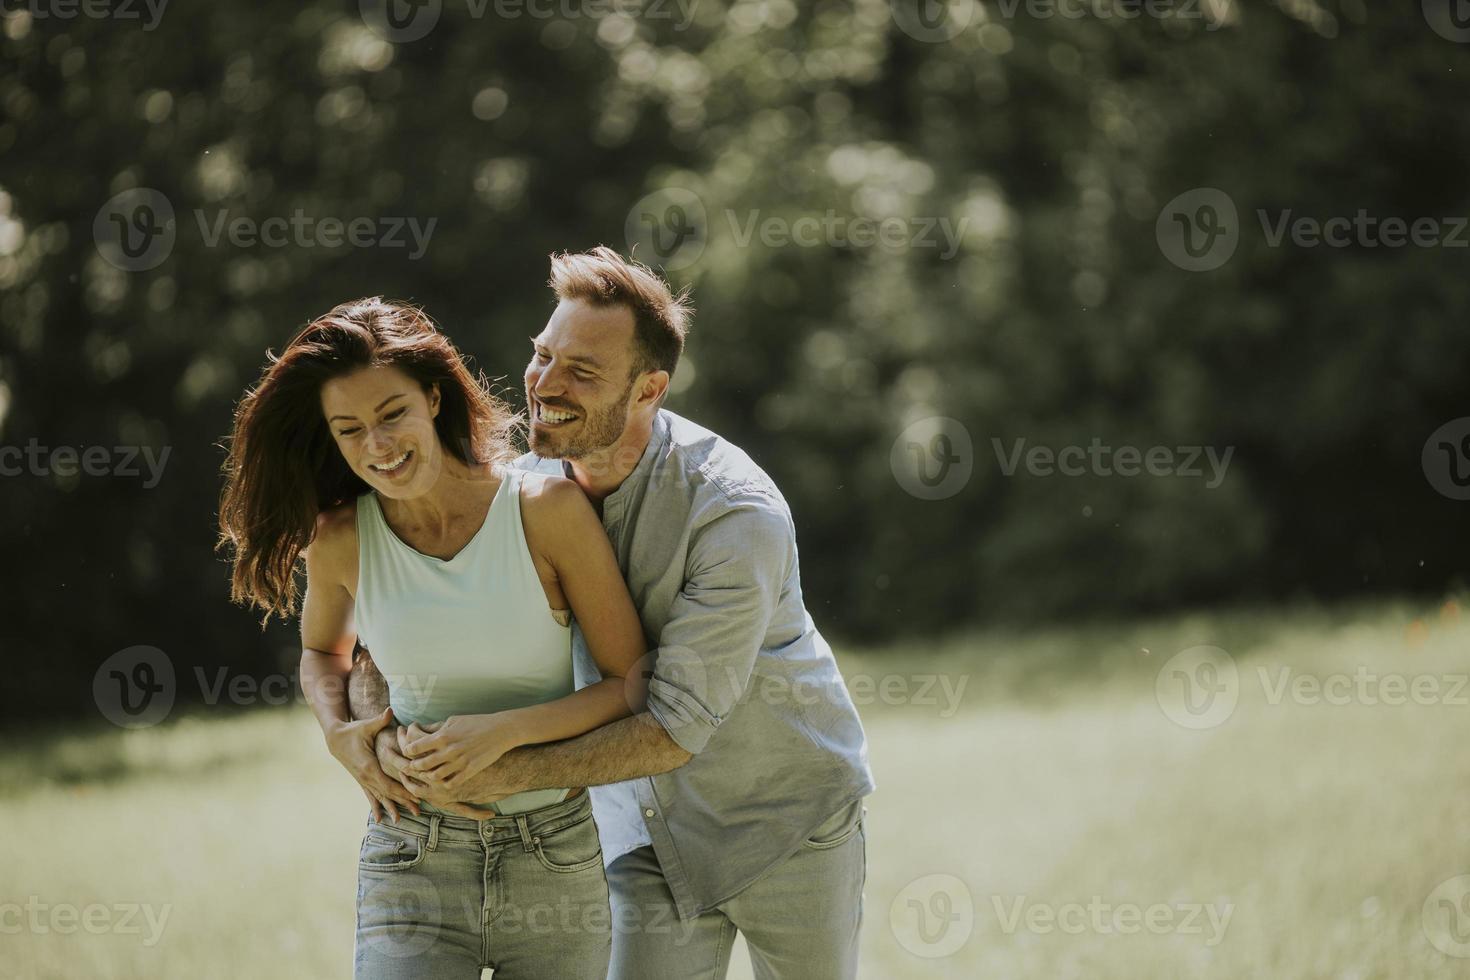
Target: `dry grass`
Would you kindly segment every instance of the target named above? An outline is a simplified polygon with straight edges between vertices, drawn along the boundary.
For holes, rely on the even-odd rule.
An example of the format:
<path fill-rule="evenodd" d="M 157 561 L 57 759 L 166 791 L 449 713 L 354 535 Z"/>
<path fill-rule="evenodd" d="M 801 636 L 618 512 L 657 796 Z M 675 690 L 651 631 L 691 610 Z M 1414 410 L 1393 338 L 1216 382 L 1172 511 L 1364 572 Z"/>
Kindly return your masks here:
<path fill-rule="evenodd" d="M 1282 676 L 1389 675 L 1443 679 L 1466 674 L 1469 631 L 1456 612 L 1382 606 L 1354 611 L 1293 610 L 1178 617 L 1125 627 L 1060 629 L 1032 634 L 983 633 L 940 644 L 844 657 L 849 677 L 899 675 L 913 696 L 930 673 L 966 684 L 954 714 L 935 683 L 932 705 L 894 695 L 862 706 L 880 789 L 870 802 L 863 976 L 1114 978 L 1460 977 L 1470 963 L 1437 951 L 1426 935 L 1421 909 L 1436 884 L 1470 870 L 1470 758 L 1463 750 L 1470 709 L 1463 704 L 1369 704 L 1353 686 L 1344 705 L 1271 697 Z M 91 732 L 11 743 L 0 768 L 0 817 L 6 830 L 0 861 L 0 977 L 32 977 L 349 977 L 356 851 L 364 806 L 326 753 L 305 711 L 283 710 L 184 720 L 143 732 Z M 1188 730 L 1169 720 L 1156 699 L 1154 678 L 1169 655 L 1202 643 L 1227 649 L 1240 669 L 1239 704 L 1228 720 L 1209 730 Z M 32 896 L 49 906 L 107 906 L 112 926 L 99 934 L 34 930 L 23 907 Z M 1112 910 L 1151 907 L 1174 924 L 1127 934 L 1113 927 Z M 133 933 L 118 930 L 117 904 L 144 905 L 165 918 L 156 937 L 142 914 Z M 974 925 L 933 918 L 969 896 Z M 1044 917 L 1075 903 L 1083 916 L 1048 930 Z M 927 945 L 910 899 L 929 909 Z M 953 876 L 943 895 L 919 879 Z M 950 956 L 924 958 L 946 944 L 958 946 Z M 1089 905 L 1109 908 L 1100 921 L 1090 918 Z M 731 976 L 750 975 L 741 957 Z M 1204 907 L 1230 918 L 1210 923 Z"/>

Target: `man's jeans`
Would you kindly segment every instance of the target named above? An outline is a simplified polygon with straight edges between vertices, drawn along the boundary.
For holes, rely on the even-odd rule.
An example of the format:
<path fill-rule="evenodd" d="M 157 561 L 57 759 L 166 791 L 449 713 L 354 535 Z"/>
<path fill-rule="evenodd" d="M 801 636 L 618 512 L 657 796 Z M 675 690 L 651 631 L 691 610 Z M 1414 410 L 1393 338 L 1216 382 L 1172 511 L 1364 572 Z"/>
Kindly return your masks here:
<path fill-rule="evenodd" d="M 792 855 L 730 899 L 692 920 L 680 922 L 653 848 L 642 846 L 616 859 L 606 874 L 612 895 L 613 953 L 610 980 L 718 980 L 725 977 L 736 932 L 744 934 L 757 980 L 851 980 L 856 974 L 866 860 L 862 801 L 857 801 L 836 814 Z M 739 840 L 730 840 L 726 846 L 739 847 Z"/>
<path fill-rule="evenodd" d="M 607 884 L 589 795 L 585 791 L 572 799 L 522 814 L 479 821 L 447 815 L 416 816 L 403 810 L 398 824 L 369 821 L 360 854 L 355 969 L 356 980 L 477 980 L 483 967 L 493 967 L 496 980 L 604 980 L 608 967 L 611 939 Z"/>

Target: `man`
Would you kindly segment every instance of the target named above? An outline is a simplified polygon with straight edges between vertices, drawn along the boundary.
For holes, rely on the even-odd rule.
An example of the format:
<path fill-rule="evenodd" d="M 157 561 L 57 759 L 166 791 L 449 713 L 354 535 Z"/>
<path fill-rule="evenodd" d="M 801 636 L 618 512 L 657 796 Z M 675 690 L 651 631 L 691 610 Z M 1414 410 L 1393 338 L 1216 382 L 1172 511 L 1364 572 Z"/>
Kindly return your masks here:
<path fill-rule="evenodd" d="M 532 451 L 517 465 L 569 476 L 597 506 L 653 646 L 645 711 L 572 740 L 513 750 L 452 796 L 427 797 L 430 802 L 496 799 L 524 789 L 591 786 L 611 894 L 614 935 L 611 976 L 620 980 L 724 976 L 736 931 L 744 935 L 758 976 L 811 980 L 854 977 L 865 867 L 862 798 L 873 789 L 862 727 L 831 653 L 803 605 L 794 530 L 788 506 L 769 477 L 733 444 L 661 407 L 682 349 L 691 309 L 652 271 L 603 246 L 586 253 L 553 256 L 550 284 L 560 303 L 537 338 L 525 379 Z M 391 775 L 406 761 L 388 736 L 379 740 L 379 757 Z M 579 682 L 592 680 L 582 637 L 573 632 Z M 354 717 L 380 712 L 386 702 L 358 704 L 364 683 L 353 683 Z"/>

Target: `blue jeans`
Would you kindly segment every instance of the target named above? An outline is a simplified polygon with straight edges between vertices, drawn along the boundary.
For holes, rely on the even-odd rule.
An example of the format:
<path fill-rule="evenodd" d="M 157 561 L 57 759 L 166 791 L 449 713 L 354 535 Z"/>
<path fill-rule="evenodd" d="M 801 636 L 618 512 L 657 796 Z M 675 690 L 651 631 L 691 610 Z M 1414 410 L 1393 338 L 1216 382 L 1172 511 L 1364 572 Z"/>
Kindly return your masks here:
<path fill-rule="evenodd" d="M 529 812 L 479 821 L 449 815 L 400 813 L 399 824 L 369 821 L 360 852 L 355 980 L 477 980 L 483 967 L 494 968 L 496 980 L 539 978 L 605 980 L 612 941 L 608 889 L 589 795 L 584 792 L 566 801 Z"/>
<path fill-rule="evenodd" d="M 732 897 L 691 920 L 680 921 L 653 847 L 640 847 L 616 859 L 608 870 L 613 906 L 614 945 L 610 977 L 614 980 L 720 980 L 726 976 L 735 935 L 744 935 L 757 980 L 851 980 L 856 974 L 866 864 L 862 801 L 856 801 L 835 814 L 792 855 Z"/>

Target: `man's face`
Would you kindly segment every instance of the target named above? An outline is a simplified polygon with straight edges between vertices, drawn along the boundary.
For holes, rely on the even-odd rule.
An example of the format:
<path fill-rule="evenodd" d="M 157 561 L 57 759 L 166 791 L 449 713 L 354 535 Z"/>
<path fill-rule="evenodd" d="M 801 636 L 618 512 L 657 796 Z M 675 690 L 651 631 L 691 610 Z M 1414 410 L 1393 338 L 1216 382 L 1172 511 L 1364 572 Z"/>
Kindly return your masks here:
<path fill-rule="evenodd" d="M 615 444 L 627 427 L 633 383 L 635 321 L 631 310 L 623 305 L 597 306 L 574 300 L 561 302 L 540 334 L 533 338 L 533 354 L 525 373 L 531 449 L 543 458 L 578 459 Z"/>

